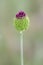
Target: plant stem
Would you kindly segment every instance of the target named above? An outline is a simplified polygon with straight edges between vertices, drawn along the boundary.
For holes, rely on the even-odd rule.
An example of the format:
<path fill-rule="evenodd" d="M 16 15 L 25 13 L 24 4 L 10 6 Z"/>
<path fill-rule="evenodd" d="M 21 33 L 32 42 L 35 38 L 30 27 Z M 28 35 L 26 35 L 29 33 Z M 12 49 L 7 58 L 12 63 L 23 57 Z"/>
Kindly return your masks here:
<path fill-rule="evenodd" d="M 20 48 L 21 56 L 21 65 L 23 65 L 23 32 L 21 30 L 20 35 L 20 47 L 21 49 Z"/>

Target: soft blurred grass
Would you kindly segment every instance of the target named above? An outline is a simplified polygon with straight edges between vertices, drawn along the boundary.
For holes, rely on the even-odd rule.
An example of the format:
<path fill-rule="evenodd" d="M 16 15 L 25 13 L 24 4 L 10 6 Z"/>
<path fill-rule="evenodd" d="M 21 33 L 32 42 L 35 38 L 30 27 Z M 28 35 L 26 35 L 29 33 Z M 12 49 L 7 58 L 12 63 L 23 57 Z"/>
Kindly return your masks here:
<path fill-rule="evenodd" d="M 14 51 L 13 51 L 6 46 L 6 42 L 5 39 L 2 39 L 0 45 L 1 43 L 0 48 L 0 65 L 20 65 L 20 51 L 16 51 L 18 52 Z M 34 55 L 31 59 L 27 58 L 27 54 L 24 53 L 24 64 L 27 65 L 43 65 L 43 61 L 42 63 L 43 59 L 42 60 L 38 59 L 38 56 L 35 60 Z M 36 42 L 38 40 L 39 41 L 43 41 L 43 30 L 42 32 L 38 31 L 35 33 L 33 33 L 30 41 L 31 41 L 31 40 Z M 29 44 L 34 44 L 32 42 Z M 34 36 L 33 37 L 33 35 L 34 35 Z M 41 43 L 40 42 L 40 44 L 41 44 Z"/>

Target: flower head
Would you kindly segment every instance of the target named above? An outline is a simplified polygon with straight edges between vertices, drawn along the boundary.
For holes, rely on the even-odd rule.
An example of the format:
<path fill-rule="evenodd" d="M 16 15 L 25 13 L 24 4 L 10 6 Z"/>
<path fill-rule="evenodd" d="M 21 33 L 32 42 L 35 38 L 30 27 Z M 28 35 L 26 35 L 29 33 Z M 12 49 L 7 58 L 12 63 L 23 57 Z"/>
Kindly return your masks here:
<path fill-rule="evenodd" d="M 14 24 L 15 28 L 19 31 L 23 31 L 29 28 L 30 22 L 30 20 L 26 14 L 22 11 L 21 11 L 16 14 L 16 18 L 14 20 Z"/>

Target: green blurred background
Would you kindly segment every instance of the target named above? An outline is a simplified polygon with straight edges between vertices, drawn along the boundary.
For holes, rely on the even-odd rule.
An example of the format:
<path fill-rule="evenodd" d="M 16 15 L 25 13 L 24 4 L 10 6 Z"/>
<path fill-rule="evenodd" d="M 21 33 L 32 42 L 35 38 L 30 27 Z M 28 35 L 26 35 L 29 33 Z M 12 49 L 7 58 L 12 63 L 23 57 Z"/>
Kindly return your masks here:
<path fill-rule="evenodd" d="M 19 42 L 20 36 L 18 30 L 17 32 L 13 25 L 13 20 L 15 16 L 18 11 L 22 10 L 26 12 L 30 19 L 30 29 L 28 29 L 28 30 L 24 32 L 24 65 L 43 65 L 43 0 L 0 0 L 0 65 L 20 65 L 20 40 Z"/>

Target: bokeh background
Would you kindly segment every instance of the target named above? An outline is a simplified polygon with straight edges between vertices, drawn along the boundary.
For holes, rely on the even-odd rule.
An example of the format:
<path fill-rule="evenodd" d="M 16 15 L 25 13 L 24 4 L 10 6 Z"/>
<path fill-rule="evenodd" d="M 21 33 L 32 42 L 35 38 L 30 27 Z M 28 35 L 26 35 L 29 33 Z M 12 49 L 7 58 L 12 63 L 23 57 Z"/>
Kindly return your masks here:
<path fill-rule="evenodd" d="M 0 65 L 20 65 L 20 42 L 19 38 L 20 40 L 20 35 L 18 31 L 17 31 L 13 25 L 13 20 L 15 16 L 18 11 L 22 10 L 26 12 L 30 19 L 30 28 L 26 31 L 24 33 L 24 65 L 43 65 L 43 0 L 0 0 Z"/>

